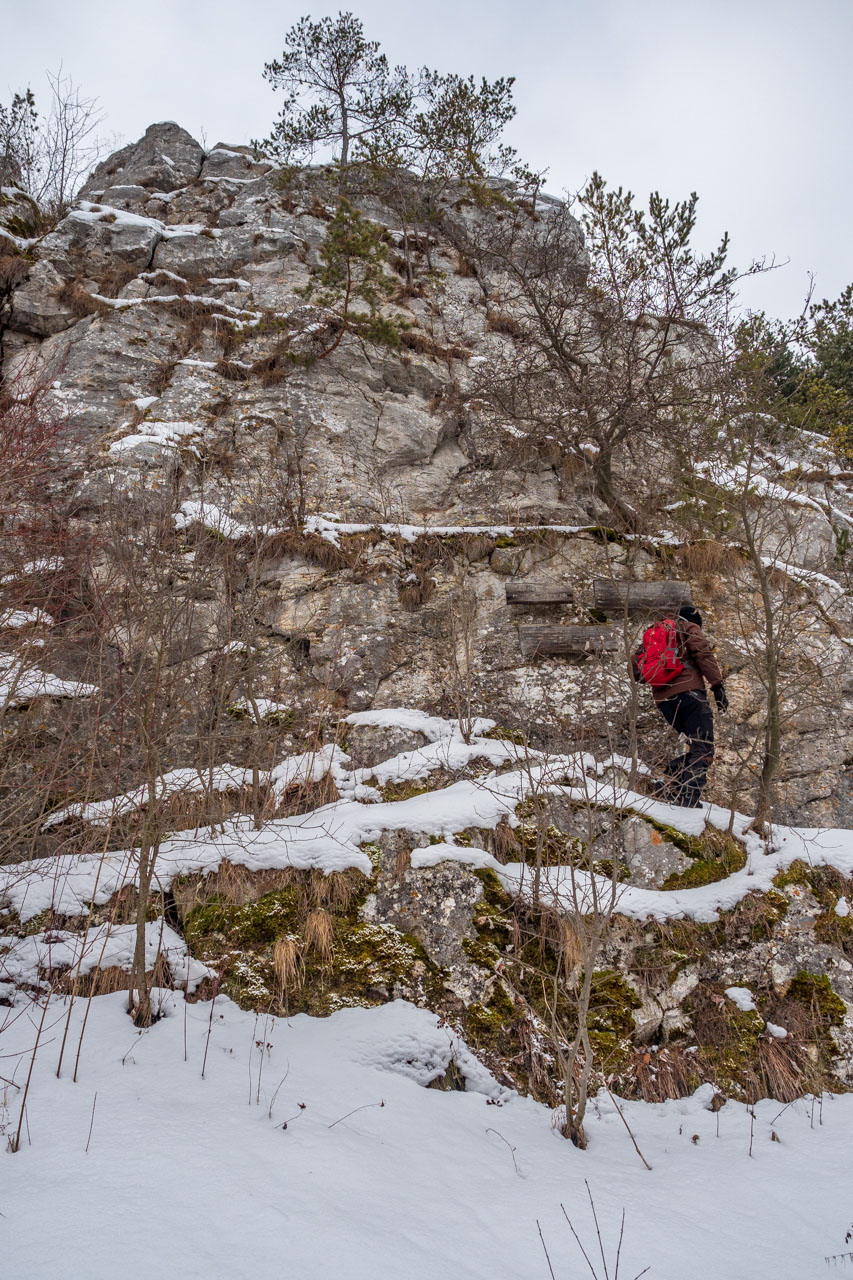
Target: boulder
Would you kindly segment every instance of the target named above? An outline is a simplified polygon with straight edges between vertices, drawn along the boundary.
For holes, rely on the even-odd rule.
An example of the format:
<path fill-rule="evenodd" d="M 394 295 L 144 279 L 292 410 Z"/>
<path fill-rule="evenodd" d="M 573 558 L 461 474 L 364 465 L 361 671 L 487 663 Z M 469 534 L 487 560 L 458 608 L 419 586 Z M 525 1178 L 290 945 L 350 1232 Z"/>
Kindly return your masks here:
<path fill-rule="evenodd" d="M 347 725 L 346 730 L 346 749 L 351 758 L 354 768 L 363 768 L 375 766 L 401 753 L 415 750 L 425 745 L 427 738 L 418 732 L 395 726 L 357 725 Z"/>
<path fill-rule="evenodd" d="M 96 167 L 80 194 L 86 199 L 105 199 L 112 187 L 140 186 L 150 191 L 171 192 L 195 180 L 200 174 L 205 153 L 202 147 L 189 133 L 174 122 L 163 122 L 149 126 L 142 139 L 123 148 Z"/>
<path fill-rule="evenodd" d="M 616 857 L 629 871 L 627 883 L 637 887 L 659 889 L 670 875 L 682 872 L 691 865 L 691 859 L 677 846 L 666 838 L 651 824 L 635 815 L 624 820 L 613 830 L 595 841 L 591 849 L 594 859 Z"/>
<path fill-rule="evenodd" d="M 6 183 L 2 176 L 2 171 L 0 167 L 0 242 L 2 242 L 2 233 L 5 228 L 15 240 L 33 238 L 38 232 L 40 217 L 39 209 L 34 200 L 20 188 L 12 183 Z"/>

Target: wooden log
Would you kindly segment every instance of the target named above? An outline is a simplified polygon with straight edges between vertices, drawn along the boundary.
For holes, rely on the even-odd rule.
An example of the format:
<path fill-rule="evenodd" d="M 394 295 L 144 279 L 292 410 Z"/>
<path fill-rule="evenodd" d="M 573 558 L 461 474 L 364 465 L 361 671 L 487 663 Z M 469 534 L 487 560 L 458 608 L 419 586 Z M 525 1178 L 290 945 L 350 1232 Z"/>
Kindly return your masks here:
<path fill-rule="evenodd" d="M 654 582 L 621 582 L 608 579 L 596 579 L 593 584 L 595 608 L 609 614 L 634 613 L 654 613 L 671 610 L 676 613 L 681 605 L 692 605 L 692 599 L 689 584 L 673 580 Z"/>
<path fill-rule="evenodd" d="M 506 585 L 506 604 L 572 604 L 574 600 L 574 593 L 572 587 L 560 583 L 543 581 L 533 582 L 509 581 Z"/>
<path fill-rule="evenodd" d="M 618 642 L 617 634 L 607 627 L 581 626 L 541 626 L 531 625 L 519 627 L 519 634 L 522 656 L 526 658 L 545 655 L 561 655 L 608 652 L 616 650 Z"/>

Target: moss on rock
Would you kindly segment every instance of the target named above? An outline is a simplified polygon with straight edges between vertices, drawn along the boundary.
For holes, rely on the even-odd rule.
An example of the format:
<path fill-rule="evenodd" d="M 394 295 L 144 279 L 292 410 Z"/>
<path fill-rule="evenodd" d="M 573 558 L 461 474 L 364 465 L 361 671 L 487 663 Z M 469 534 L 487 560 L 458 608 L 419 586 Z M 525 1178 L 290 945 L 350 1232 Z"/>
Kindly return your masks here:
<path fill-rule="evenodd" d="M 819 916 L 815 921 L 815 935 L 821 942 L 839 949 L 849 958 L 853 958 L 853 915 L 839 916 L 833 907 Z"/>
<path fill-rule="evenodd" d="M 317 909 L 297 884 L 263 895 L 257 901 L 235 906 L 219 897 L 190 910 L 185 920 L 185 933 L 192 952 L 220 970 L 223 989 L 242 1006 L 324 1015 L 344 1003 L 373 1004 L 392 997 L 399 982 L 410 984 L 435 967 L 430 965 L 420 943 L 392 926 L 363 921 L 357 916 L 370 884 L 366 879 L 363 892 L 336 909 L 333 900 L 325 907 Z M 282 963 L 281 944 L 288 943 L 289 962 Z"/>
<path fill-rule="evenodd" d="M 463 1020 L 466 1033 L 471 1039 L 476 1047 L 494 1048 L 500 1039 L 508 1035 L 514 1024 L 519 1022 L 521 1013 L 501 982 L 497 982 L 488 1003 L 473 1003 L 468 1007 Z"/>
<path fill-rule="evenodd" d="M 745 847 L 728 834 L 709 829 L 700 837 L 681 837 L 680 847 L 692 860 L 691 866 L 681 872 L 670 875 L 661 886 L 665 890 L 692 888 L 723 880 L 745 866 L 747 857 Z"/>
<path fill-rule="evenodd" d="M 796 974 L 787 991 L 787 998 L 798 1002 L 806 1007 L 818 1023 L 828 1032 L 829 1026 L 838 1026 L 842 1024 L 846 1015 L 846 1006 L 833 989 L 829 977 L 825 975 L 817 975 L 801 970 Z"/>
<path fill-rule="evenodd" d="M 250 951 L 273 944 L 280 935 L 295 932 L 299 922 L 299 895 L 295 886 L 266 894 L 256 901 L 242 905 L 233 905 L 221 900 L 214 900 L 191 910 L 187 915 L 184 926 L 185 936 L 192 950 L 197 954 L 206 953 L 219 944 Z"/>

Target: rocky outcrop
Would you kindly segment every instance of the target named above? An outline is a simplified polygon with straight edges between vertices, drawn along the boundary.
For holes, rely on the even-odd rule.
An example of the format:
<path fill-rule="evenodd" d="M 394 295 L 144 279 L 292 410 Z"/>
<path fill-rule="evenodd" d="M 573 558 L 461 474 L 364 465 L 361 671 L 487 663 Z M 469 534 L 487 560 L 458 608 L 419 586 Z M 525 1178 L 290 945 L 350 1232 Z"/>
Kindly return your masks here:
<path fill-rule="evenodd" d="M 318 347 L 316 336 L 331 323 L 329 309 L 304 296 L 317 271 L 335 194 L 322 168 L 283 177 L 244 146 L 219 144 L 207 150 L 174 122 L 157 124 L 95 169 L 72 212 L 47 236 L 6 240 L 17 267 L 1 318 L 6 376 L 35 367 L 90 452 L 83 517 L 95 527 L 116 492 L 170 492 L 183 529 L 205 524 L 185 512 L 205 504 L 244 529 L 254 522 L 292 528 L 288 544 L 270 553 L 251 609 L 271 694 L 301 709 L 333 706 L 336 712 L 397 703 L 447 710 L 469 703 L 548 742 L 581 720 L 591 749 L 627 750 L 630 691 L 622 660 L 521 659 L 517 628 L 522 623 L 596 622 L 591 582 L 596 577 L 690 578 L 728 674 L 733 713 L 720 734 L 715 796 L 723 802 L 736 787 L 750 803 L 742 764 L 759 729 L 762 696 L 739 593 L 668 529 L 668 513 L 660 511 L 642 538 L 597 527 L 603 515 L 583 470 L 568 467 L 554 450 L 529 448 L 485 418 L 469 393 L 477 368 L 518 339 L 494 322 L 501 280 L 490 281 L 488 299 L 455 246 L 451 228 L 499 216 L 460 191 L 447 190 L 436 207 L 435 232 L 413 247 L 414 285 L 406 279 L 401 221 L 372 194 L 360 202 L 382 231 L 396 288 L 383 311 L 398 337 L 387 344 L 355 335 Z M 802 483 L 808 523 L 797 565 L 808 629 L 803 662 L 813 646 L 839 695 L 834 708 L 798 703 L 786 720 L 781 817 L 806 823 L 845 821 L 850 812 L 852 666 L 846 641 L 853 626 L 853 607 L 837 569 L 833 511 L 851 502 L 841 483 L 828 495 L 825 480 Z M 505 603 L 506 580 L 554 577 L 575 587 L 575 605 L 527 609 Z M 634 500 L 655 513 L 657 473 L 617 466 L 616 482 L 633 485 Z M 653 877 L 678 871 L 678 859 L 640 838 L 638 875 Z M 651 708 L 643 704 L 639 726 L 645 758 L 666 752 L 665 738 Z M 27 212 L 21 195 L 4 193 L 0 221 Z M 789 553 L 781 527 L 767 554 L 784 562 Z M 578 231 L 577 270 L 586 265 Z"/>

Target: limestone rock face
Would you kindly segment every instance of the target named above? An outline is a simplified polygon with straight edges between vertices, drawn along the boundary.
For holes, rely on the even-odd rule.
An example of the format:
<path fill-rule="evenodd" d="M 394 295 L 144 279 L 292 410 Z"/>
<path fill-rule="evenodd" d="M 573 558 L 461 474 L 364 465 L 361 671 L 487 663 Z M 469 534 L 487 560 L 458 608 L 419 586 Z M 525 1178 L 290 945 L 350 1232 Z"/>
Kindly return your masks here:
<path fill-rule="evenodd" d="M 369 898 L 362 914 L 366 920 L 380 920 L 417 939 L 430 961 L 446 972 L 444 987 L 466 1006 L 484 999 L 494 978 L 492 972 L 474 963 L 462 942 L 475 936 L 474 921 L 477 905 L 483 901 L 483 887 L 469 867 L 449 861 L 416 871 L 406 866 L 408 852 L 418 841 L 416 832 L 386 832 L 380 841 L 381 861 L 376 890 Z"/>
<path fill-rule="evenodd" d="M 621 856 L 630 873 L 628 883 L 639 887 L 659 889 L 670 875 L 680 873 L 690 866 L 690 858 L 672 842 L 665 839 L 655 827 L 636 816 L 625 820 L 618 829 L 616 836 L 621 846 Z"/>
<path fill-rule="evenodd" d="M 150 125 L 142 139 L 126 146 L 96 167 L 80 194 L 84 199 L 107 199 L 109 191 L 114 188 L 124 191 L 132 187 L 155 191 L 170 192 L 183 187 L 198 178 L 205 154 L 199 143 L 173 121 Z"/>
<path fill-rule="evenodd" d="M 512 429 L 486 416 L 472 391 L 479 370 L 518 341 L 490 323 L 503 285 L 498 275 L 481 287 L 461 257 L 453 238 L 496 217 L 495 209 L 452 187 L 438 200 L 434 231 L 414 252 L 414 285 L 406 283 L 403 230 L 396 214 L 372 194 L 359 203 L 382 231 L 394 291 L 382 311 L 399 339 L 382 344 L 351 332 L 337 344 L 327 341 L 336 319 L 312 292 L 337 194 L 327 170 L 311 168 L 288 180 L 242 145 L 219 143 L 207 150 L 178 124 L 163 121 L 97 167 L 68 216 L 44 239 L 35 239 L 32 203 L 12 188 L 3 189 L 0 217 L 13 231 L 9 295 L 0 295 L 0 338 L 7 376 L 34 370 L 51 386 L 50 399 L 89 449 L 86 517 L 98 522 L 116 492 L 172 494 L 177 519 L 184 504 L 206 503 L 240 527 L 287 528 L 309 540 L 271 551 L 250 609 L 266 669 L 279 672 L 267 693 L 320 716 L 374 706 L 413 705 L 456 715 L 465 704 L 554 745 L 570 724 L 583 723 L 591 750 L 625 751 L 631 691 L 623 659 L 521 659 L 517 628 L 526 624 L 591 623 L 595 577 L 689 577 L 729 677 L 732 714 L 719 724 L 713 798 L 724 801 L 761 728 L 761 692 L 749 640 L 738 641 L 744 612 L 723 579 L 691 569 L 679 546 L 601 535 L 605 514 L 582 463 L 566 460 L 553 440 L 529 448 Z M 818 577 L 801 580 L 811 645 L 829 668 L 843 705 L 797 708 L 786 720 L 779 816 L 810 826 L 851 814 L 850 760 L 853 756 L 853 669 L 844 640 L 853 630 L 853 603 L 837 575 L 835 519 L 850 497 L 817 481 L 805 489 L 807 526 L 793 550 L 783 512 L 770 553 Z M 681 867 L 681 854 L 636 826 L 626 829 L 624 855 L 634 882 L 653 886 Z M 507 580 L 555 579 L 575 589 L 574 607 L 506 605 Z M 675 745 L 642 691 L 638 727 L 643 759 L 672 755 Z M 632 501 L 654 503 L 656 476 L 615 461 L 614 484 L 633 484 Z M 534 244 L 557 206 L 543 197 L 528 230 Z M 588 266 L 579 227 L 570 266 L 582 277 Z M 309 533 L 311 519 L 332 526 Z M 750 780 L 740 807 L 751 804 Z"/>
<path fill-rule="evenodd" d="M 0 236 L 4 229 L 11 235 L 21 238 L 36 236 L 39 222 L 39 211 L 34 201 L 19 187 L 20 173 L 10 157 L 0 162 Z M 2 166 L 4 162 L 7 167 L 5 171 Z"/>
<path fill-rule="evenodd" d="M 11 318 L 17 330 L 38 337 L 45 337 L 62 332 L 74 324 L 77 318 L 69 307 L 62 304 L 57 295 L 66 281 L 51 261 L 39 261 L 29 270 L 27 280 L 14 292 Z"/>
<path fill-rule="evenodd" d="M 495 877 L 453 860 L 413 869 L 411 851 L 429 844 L 470 782 L 483 789 L 454 838 L 511 863 L 541 853 L 544 872 L 581 864 L 655 891 L 695 861 L 655 823 L 626 815 L 618 794 L 647 786 L 633 758 L 657 772 L 679 747 L 646 691 L 633 686 L 627 660 L 648 619 L 609 618 L 619 643 L 613 652 L 523 658 L 519 628 L 601 625 L 595 580 L 688 580 L 726 675 L 731 711 L 715 718 L 717 751 L 706 798 L 751 813 L 765 720 L 758 593 L 739 546 L 710 538 L 700 515 L 679 515 L 693 478 L 680 451 L 613 460 L 613 484 L 643 515 L 640 533 L 611 528 L 613 514 L 592 490 L 589 444 L 569 450 L 548 435 L 535 441 L 484 408 L 477 380 L 500 356 L 524 366 L 525 333 L 502 309 L 512 281 L 489 261 L 476 274 L 460 247 L 469 231 L 499 226 L 507 187 L 498 184 L 490 199 L 451 185 L 436 197 L 429 228 L 413 245 L 396 213 L 371 192 L 357 199 L 387 254 L 383 328 L 370 329 L 317 287 L 337 198 L 335 175 L 320 167 L 285 175 L 233 143 L 206 149 L 179 125 L 165 121 L 97 167 L 75 206 L 47 236 L 31 201 L 13 186 L 0 192 L 0 360 L 10 386 L 38 384 L 80 474 L 50 509 L 73 529 L 73 554 L 57 570 L 57 609 L 3 595 L 3 654 L 16 643 L 7 619 L 24 616 L 20 638 L 61 677 L 103 682 L 97 722 L 69 704 L 31 714 L 28 731 L 62 791 L 85 784 L 87 800 L 137 786 L 138 751 L 120 752 L 116 689 L 145 684 L 144 640 L 169 623 L 157 667 L 182 676 L 163 704 L 162 770 L 228 765 L 256 773 L 251 796 L 239 795 L 249 848 L 258 822 L 319 812 L 329 843 L 351 804 L 379 815 L 362 847 L 371 878 L 260 866 L 250 885 L 242 862 L 218 873 L 234 917 L 261 898 L 283 930 L 237 936 L 256 964 L 239 995 L 265 1010 L 285 993 L 272 939 L 289 941 L 318 986 L 293 1007 L 330 1011 L 328 928 L 338 947 L 335 1001 L 410 999 L 444 1016 L 507 1082 L 558 1105 L 557 1056 L 541 1032 L 551 1018 L 543 988 L 570 958 L 577 913 L 569 902 L 556 960 L 553 913 L 508 894 Z M 711 922 L 613 917 L 596 966 L 596 1031 L 611 1070 L 658 1099 L 690 1092 L 715 1027 L 724 1054 L 703 1061 L 701 1079 L 716 1079 L 742 1029 L 727 1022 L 726 987 L 751 984 L 769 1025 L 786 1017 L 785 996 L 800 977 L 828 978 L 848 1013 L 815 1032 L 814 1055 L 837 1058 L 837 1078 L 853 1082 L 853 942 L 831 912 L 853 888 L 813 878 L 750 898 Z M 815 465 L 796 500 L 767 508 L 766 557 L 795 590 L 797 637 L 788 668 L 777 818 L 802 827 L 853 825 L 853 603 L 843 549 L 853 510 L 850 478 Z M 407 727 L 351 724 L 349 713 L 395 707 L 420 709 L 452 725 L 441 740 Z M 323 778 L 295 776 L 265 798 L 259 770 L 319 751 L 333 763 Z M 496 777 L 525 769 L 533 792 L 494 827 Z M 507 586 L 537 582 L 572 588 L 572 604 L 521 604 Z M 559 204 L 543 196 L 525 217 L 522 253 L 541 244 Z M 713 836 L 695 878 L 726 874 L 731 848 Z M 570 222 L 568 273 L 583 281 L 588 268 L 580 227 Z M 86 626 L 103 599 L 114 607 L 107 642 L 99 646 Z M 477 715 L 499 726 L 469 752 L 468 730 Z M 770 440 L 764 460 L 783 478 L 793 463 Z M 149 586 L 147 557 L 159 589 L 150 614 L 138 606 Z M 760 1027 L 752 1050 L 773 1058 L 772 1033 Z M 72 750 L 77 740 L 98 743 L 84 769 Z M 61 825 L 37 838 L 76 844 Z M 683 348 L 699 355 L 704 340 L 692 332 Z M 789 1011 L 808 1031 L 806 1002 Z M 128 777 L 113 781 L 113 751 Z M 55 765 L 56 743 L 75 760 Z M 661 499 L 662 475 L 679 500 Z M 420 760 L 387 763 L 422 748 Z"/>
<path fill-rule="evenodd" d="M 414 750 L 424 745 L 426 740 L 424 736 L 416 732 L 398 727 L 386 727 L 367 725 L 349 725 L 347 729 L 347 751 L 355 768 L 370 767 L 401 753 Z"/>

